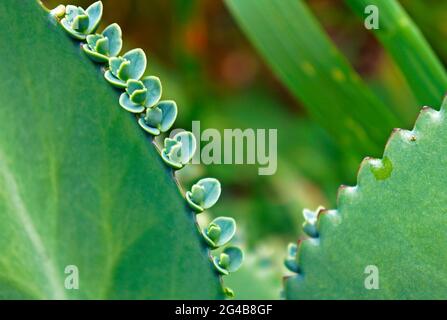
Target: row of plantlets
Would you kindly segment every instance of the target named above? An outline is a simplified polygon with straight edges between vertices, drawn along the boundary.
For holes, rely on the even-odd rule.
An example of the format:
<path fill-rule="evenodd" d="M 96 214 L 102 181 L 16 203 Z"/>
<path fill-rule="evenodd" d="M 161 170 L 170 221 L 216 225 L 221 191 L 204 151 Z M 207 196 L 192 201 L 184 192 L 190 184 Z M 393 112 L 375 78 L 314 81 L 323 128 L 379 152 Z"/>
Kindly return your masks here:
<path fill-rule="evenodd" d="M 164 162 L 175 171 L 181 169 L 190 162 L 196 150 L 196 139 L 190 131 L 182 131 L 169 138 L 164 138 L 164 147 L 157 147 L 154 137 L 167 132 L 171 129 L 176 119 L 178 111 L 177 103 L 171 100 L 161 100 L 162 94 L 162 87 L 160 79 L 155 76 L 144 76 L 147 64 L 146 53 L 141 49 L 133 49 L 120 56 L 123 45 L 121 28 L 118 24 L 114 23 L 105 28 L 101 34 L 96 33 L 103 14 L 103 3 L 99 0 L 86 9 L 71 5 L 65 6 L 61 5 L 52 10 L 51 14 L 59 20 L 61 25 L 71 37 L 81 42 L 81 48 L 90 59 L 100 65 L 105 66 L 104 78 L 114 87 L 123 91 L 119 99 L 119 105 L 127 111 L 136 115 L 136 119 L 143 130 L 151 136 L 152 142 L 159 152 Z M 217 217 L 204 228 L 197 226 L 210 250 L 218 250 L 219 254 L 211 255 L 212 262 L 217 272 L 221 275 L 226 275 L 239 269 L 243 260 L 243 253 L 240 248 L 233 246 L 227 246 L 234 237 L 236 230 L 236 223 L 234 219 L 229 217 Z M 198 181 L 185 195 L 186 201 L 196 215 L 211 207 L 220 199 L 221 187 L 219 180 L 212 178 L 205 178 Z M 227 297 L 234 297 L 234 292 L 229 288 L 224 286 L 223 291 Z"/>

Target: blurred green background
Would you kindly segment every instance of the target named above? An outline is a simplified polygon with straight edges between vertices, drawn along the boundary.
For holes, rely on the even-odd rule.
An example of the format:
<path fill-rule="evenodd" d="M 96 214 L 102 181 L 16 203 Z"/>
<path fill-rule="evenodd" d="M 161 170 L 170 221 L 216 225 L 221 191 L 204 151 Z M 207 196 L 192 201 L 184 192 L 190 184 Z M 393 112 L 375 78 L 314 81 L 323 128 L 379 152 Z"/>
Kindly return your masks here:
<path fill-rule="evenodd" d="M 278 172 L 272 176 L 258 176 L 257 166 L 227 165 L 191 165 L 180 172 L 183 187 L 187 188 L 200 177 L 211 176 L 219 179 L 223 186 L 222 198 L 209 214 L 232 216 L 238 220 L 239 242 L 246 250 L 247 258 L 243 268 L 225 280 L 241 299 L 278 299 L 281 288 L 281 278 L 286 272 L 282 265 L 287 243 L 295 241 L 301 233 L 303 207 L 314 209 L 321 205 L 330 208 L 335 206 L 337 187 L 342 184 L 355 184 L 357 168 L 362 156 L 381 157 L 380 149 L 364 147 L 359 153 L 347 155 L 346 146 L 329 130 L 312 116 L 286 85 L 282 83 L 248 39 L 224 2 L 219 0 L 103 0 L 105 7 L 103 27 L 115 21 L 122 27 L 125 50 L 140 46 L 146 51 L 149 63 L 147 73 L 159 76 L 164 86 L 164 98 L 175 99 L 180 111 L 175 127 L 191 129 L 191 121 L 200 120 L 202 130 L 208 128 L 267 128 L 278 129 Z M 421 104 L 420 99 L 414 95 L 400 68 L 371 32 L 365 29 L 362 20 L 341 0 L 310 0 L 305 2 L 332 41 L 382 104 L 391 110 L 398 120 L 392 123 L 410 129 Z M 424 34 L 444 65 L 447 61 L 447 24 L 447 2 L 435 0 L 406 0 L 400 2 Z M 44 0 L 43 4 L 50 8 L 60 3 L 87 6 L 93 2 L 89 0 L 53 1 Z M 315 95 L 324 94 L 326 87 L 322 82 L 321 87 L 313 88 Z M 385 134 L 390 134 L 392 125 L 384 127 Z M 335 111 L 338 100 L 333 101 Z"/>

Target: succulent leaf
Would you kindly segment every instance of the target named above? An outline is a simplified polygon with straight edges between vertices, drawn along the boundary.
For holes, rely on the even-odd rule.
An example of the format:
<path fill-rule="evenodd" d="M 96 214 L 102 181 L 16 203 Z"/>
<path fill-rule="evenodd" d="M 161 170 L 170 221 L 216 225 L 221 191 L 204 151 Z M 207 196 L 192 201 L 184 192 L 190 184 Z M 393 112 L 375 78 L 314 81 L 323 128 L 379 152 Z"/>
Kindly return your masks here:
<path fill-rule="evenodd" d="M 145 52 L 141 49 L 133 49 L 122 56 L 124 57 L 114 57 L 109 60 L 109 70 L 105 74 L 105 78 L 113 85 L 119 88 L 126 88 L 128 80 L 139 80 L 145 72 L 147 62 Z"/>
<path fill-rule="evenodd" d="M 318 210 L 312 211 L 308 209 L 303 209 L 303 215 L 304 219 L 303 226 L 303 231 L 310 237 L 314 238 L 318 237 L 317 222 L 320 211 L 324 210 L 323 206 L 316 209 Z"/>
<path fill-rule="evenodd" d="M 137 104 L 132 101 L 131 100 L 129 96 L 126 92 L 125 92 L 121 94 L 119 101 L 120 106 L 126 110 L 127 111 L 133 113 L 140 113 L 144 111 L 144 106 Z"/>
<path fill-rule="evenodd" d="M 183 168 L 192 158 L 196 150 L 196 141 L 195 137 L 192 133 L 187 131 L 182 132 L 178 133 L 172 138 L 165 138 L 165 148 L 161 151 L 162 158 L 168 165 L 177 170 Z"/>
<path fill-rule="evenodd" d="M 213 243 L 218 240 L 221 234 L 222 230 L 219 225 L 213 223 L 209 225 L 205 233 L 209 240 L 213 242 Z"/>
<path fill-rule="evenodd" d="M 154 135 L 158 135 L 162 132 L 167 132 L 171 128 L 175 121 L 177 116 L 177 104 L 173 101 L 160 101 L 156 106 L 146 109 L 146 113 L 145 116 L 140 118 L 139 123 L 142 128 L 146 131 Z"/>
<path fill-rule="evenodd" d="M 65 14 L 65 18 L 66 18 L 68 23 L 71 24 L 74 20 L 76 16 L 80 13 L 82 13 L 84 12 L 80 11 L 80 8 L 77 7 L 73 5 L 67 5 L 66 7 Z M 81 9 L 82 10 L 82 7 Z"/>
<path fill-rule="evenodd" d="M 120 52 L 122 47 L 121 30 L 117 23 L 110 25 L 104 30 L 102 34 L 98 34 L 88 35 L 86 38 L 87 44 L 84 44 L 82 47 L 85 53 L 94 61 L 100 63 L 106 63 L 110 61 L 108 60 L 115 57 L 113 62 L 114 66 L 113 70 L 117 70 L 121 64 L 122 60 L 115 58 Z"/>
<path fill-rule="evenodd" d="M 61 19 L 61 24 L 66 31 L 74 38 L 80 40 L 85 40 L 88 35 L 95 32 L 99 24 L 102 17 L 103 6 L 101 0 L 91 5 L 85 12 L 83 8 L 70 5 L 67 5 L 65 9 L 65 17 Z"/>
<path fill-rule="evenodd" d="M 213 206 L 218 200 L 220 196 L 221 192 L 221 187 L 220 183 L 217 179 L 211 178 L 206 178 L 200 180 L 193 186 L 191 190 L 186 193 L 186 198 L 192 209 L 193 209 L 197 212 L 201 212 Z"/>
<path fill-rule="evenodd" d="M 80 15 L 76 16 L 72 24 L 72 29 L 80 33 L 84 33 L 87 29 L 88 31 L 89 23 L 89 17 L 86 15 Z"/>
<path fill-rule="evenodd" d="M 109 54 L 109 42 L 108 38 L 103 37 L 103 38 L 98 39 L 95 46 L 95 51 L 105 56 L 108 56 Z"/>
<path fill-rule="evenodd" d="M 145 77 L 142 81 L 144 85 L 147 89 L 148 90 L 148 94 L 147 99 L 145 103 L 146 108 L 149 108 L 153 106 L 158 103 L 161 97 L 162 93 L 162 87 L 161 82 L 159 78 L 154 76 L 147 76 L 149 77 Z M 168 108 L 173 111 L 174 109 L 177 110 L 177 106 L 176 105 Z M 172 103 L 176 104 L 172 101 L 165 101 L 164 104 L 168 103 L 172 104 Z M 163 132 L 168 130 L 169 128 L 163 131 Z M 160 107 L 163 108 L 165 107 Z"/>
<path fill-rule="evenodd" d="M 221 254 L 217 257 L 213 257 L 213 262 L 215 267 L 218 272 L 224 275 L 227 275 L 238 270 L 242 264 L 243 260 L 243 253 L 240 248 L 231 246 L 224 249 Z"/>
<path fill-rule="evenodd" d="M 221 253 L 219 257 L 218 264 L 221 268 L 226 269 L 230 266 L 230 257 L 227 253 L 223 252 L 225 253 Z"/>
<path fill-rule="evenodd" d="M 122 57 L 113 57 L 109 59 L 109 65 L 110 71 L 113 75 L 117 75 L 121 65 L 124 61 L 124 58 Z"/>
<path fill-rule="evenodd" d="M 229 217 L 218 217 L 213 220 L 208 226 L 208 227 L 204 229 L 202 233 L 206 241 L 213 249 L 221 247 L 225 245 L 231 241 L 235 234 L 236 230 L 236 223 L 234 219 Z"/>
<path fill-rule="evenodd" d="M 436 111 L 427 107 L 422 110 L 412 131 L 396 129 L 386 144 L 382 160 L 367 158 L 363 161 L 358 172 L 357 185 L 353 187 L 342 186 L 338 192 L 337 210 L 323 211 L 318 215 L 318 240 L 310 239 L 300 242 L 298 257 L 300 273 L 287 279 L 285 286 L 286 298 L 294 299 L 447 299 L 447 274 L 445 270 L 447 234 L 445 230 L 447 219 L 445 212 L 447 205 L 447 198 L 440 195 L 440 190 L 444 190 L 447 179 L 446 163 L 447 141 L 447 124 L 446 117 L 447 99 L 445 99 L 440 111 Z M 370 267 L 377 269 L 377 288 L 371 289 L 365 285 Z"/>
<path fill-rule="evenodd" d="M 129 66 L 126 70 L 126 73 L 125 73 L 128 78 L 126 80 L 130 79 L 134 79 L 139 80 L 143 75 L 146 69 L 147 61 L 146 56 L 143 50 L 141 49 L 134 49 L 124 54 L 123 58 L 128 61 L 130 62 Z"/>
<path fill-rule="evenodd" d="M 64 18 L 61 21 L 61 25 L 68 34 L 75 39 L 80 40 L 85 40 L 86 36 L 86 35 L 81 33 L 74 30 L 72 26 L 67 20 L 68 19 Z"/>
<path fill-rule="evenodd" d="M 109 40 L 109 55 L 110 57 L 114 57 L 118 55 L 121 51 L 123 43 L 122 38 L 122 31 L 120 27 L 117 23 L 113 23 L 107 27 L 106 28 L 101 34 Z"/>
<path fill-rule="evenodd" d="M 125 59 L 124 60 L 119 67 L 117 74 L 116 73 L 117 78 L 121 80 L 126 82 L 132 78 L 130 74 L 131 70 L 131 63 L 129 60 Z"/>
<path fill-rule="evenodd" d="M 122 80 L 121 80 L 115 76 L 114 75 L 111 70 L 107 70 L 104 74 L 105 79 L 111 84 L 116 87 L 121 89 L 125 89 L 127 86 L 127 82 Z"/>
<path fill-rule="evenodd" d="M 89 20 L 88 33 L 92 33 L 96 31 L 98 27 L 102 17 L 103 11 L 103 5 L 101 1 L 97 1 L 91 5 L 85 10 L 89 18 Z"/>
<path fill-rule="evenodd" d="M 126 90 L 129 95 L 132 95 L 136 90 L 140 90 L 145 89 L 145 88 L 144 84 L 140 81 L 139 80 L 135 80 L 131 79 L 132 80 L 128 80 L 127 87 L 127 89 Z"/>
<path fill-rule="evenodd" d="M 296 243 L 291 243 L 288 245 L 287 252 L 287 256 L 284 262 L 284 264 L 289 271 L 297 273 L 299 272 L 299 266 L 297 262 L 297 253 L 298 247 Z"/>

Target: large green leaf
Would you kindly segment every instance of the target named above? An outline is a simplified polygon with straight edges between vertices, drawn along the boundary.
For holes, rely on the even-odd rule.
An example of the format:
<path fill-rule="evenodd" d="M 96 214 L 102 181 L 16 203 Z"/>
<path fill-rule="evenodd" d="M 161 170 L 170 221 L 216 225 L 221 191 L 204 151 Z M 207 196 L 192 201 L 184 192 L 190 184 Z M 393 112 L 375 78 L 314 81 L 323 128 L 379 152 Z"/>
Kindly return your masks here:
<path fill-rule="evenodd" d="M 306 5 L 303 0 L 283 0 L 279 1 L 263 0 L 226 0 L 228 7 L 250 39 L 274 71 L 295 97 L 304 103 L 310 114 L 325 128 L 331 133 L 337 142 L 348 150 L 346 154 L 353 154 L 354 158 L 360 160 L 363 154 L 378 154 L 390 130 L 401 123 L 395 116 L 366 86 L 344 57 L 338 51 L 328 38 Z"/>
<path fill-rule="evenodd" d="M 420 105 L 435 105 L 442 97 L 447 87 L 447 74 L 440 62 L 415 24 L 396 0 L 344 0 L 360 17 L 365 18 L 365 8 L 369 5 L 373 5 L 377 7 L 378 13 L 379 28 L 372 30 L 394 59 L 399 66 L 418 101 Z"/>
<path fill-rule="evenodd" d="M 164 165 L 147 135 L 141 130 L 134 117 L 126 113 L 118 104 L 119 93 L 110 87 L 99 68 L 83 54 L 78 43 L 71 40 L 50 16 L 34 1 L 0 1 L 0 65 L 4 78 L 0 84 L 0 298 L 192 298 L 222 298 L 220 281 L 213 268 L 195 224 L 193 214 L 188 210 L 169 169 Z M 68 264 L 79 267 L 79 290 L 64 290 L 65 268 Z"/>
<path fill-rule="evenodd" d="M 443 196 L 443 191 L 447 185 L 447 142 L 446 99 L 439 112 L 427 107 L 423 109 L 412 131 L 396 130 L 388 142 L 382 160 L 365 158 L 358 175 L 358 184 L 354 187 L 341 187 L 338 198 L 338 209 L 320 212 L 318 224 L 318 237 L 301 242 L 298 254 L 299 273 L 286 281 L 286 297 L 290 299 L 303 298 L 332 299 L 407 299 L 424 298 L 447 299 L 447 274 L 445 266 L 447 259 L 447 197 Z M 366 289 L 365 280 L 369 283 L 372 268 L 367 266 L 378 267 L 378 289 Z"/>

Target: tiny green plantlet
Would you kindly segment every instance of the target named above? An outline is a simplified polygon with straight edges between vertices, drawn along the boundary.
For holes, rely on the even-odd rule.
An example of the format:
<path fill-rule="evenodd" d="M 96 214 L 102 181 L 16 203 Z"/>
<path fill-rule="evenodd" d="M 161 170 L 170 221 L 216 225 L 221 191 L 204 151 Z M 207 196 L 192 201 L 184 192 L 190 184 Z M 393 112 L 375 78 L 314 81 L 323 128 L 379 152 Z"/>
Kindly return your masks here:
<path fill-rule="evenodd" d="M 61 20 L 61 24 L 68 34 L 74 38 L 78 40 L 85 40 L 90 34 L 95 32 L 98 27 L 102 17 L 103 11 L 103 5 L 101 1 L 99 1 L 94 3 L 85 10 L 83 8 L 71 5 L 66 6 L 65 11 L 65 17 Z M 60 15 L 58 16 L 62 15 L 62 11 L 55 11 Z"/>
<path fill-rule="evenodd" d="M 304 233 L 308 235 L 309 237 L 314 238 L 318 237 L 318 232 L 316 224 L 317 222 L 319 212 L 324 209 L 323 207 L 319 207 L 318 209 L 314 211 L 307 209 L 303 209 L 303 218 L 304 216 L 303 229 Z"/>
<path fill-rule="evenodd" d="M 231 288 L 227 287 L 224 287 L 223 291 L 224 291 L 225 296 L 229 298 L 230 299 L 231 299 L 235 297 L 235 293 L 234 292 Z"/>
<path fill-rule="evenodd" d="M 240 267 L 243 261 L 243 253 L 240 248 L 231 246 L 226 248 L 222 251 L 218 257 L 213 257 L 213 261 L 217 271 L 223 275 L 227 275 L 230 273 L 237 271 Z"/>
<path fill-rule="evenodd" d="M 115 23 L 110 25 L 100 34 L 88 35 L 86 38 L 87 43 L 82 46 L 83 49 L 89 58 L 96 62 L 101 63 L 107 63 L 111 57 L 116 57 L 120 53 L 123 44 L 122 39 L 122 32 L 120 26 Z"/>
<path fill-rule="evenodd" d="M 178 133 L 172 138 L 166 138 L 164 141 L 164 148 L 161 153 L 163 161 L 171 167 L 176 170 L 183 168 L 192 158 L 196 150 L 196 140 L 194 135 L 190 132 L 186 131 L 181 131 L 183 132 Z"/>
<path fill-rule="evenodd" d="M 186 192 L 186 197 L 187 201 L 193 210 L 199 213 L 203 211 L 212 207 L 218 200 L 220 196 L 221 192 L 221 187 L 220 183 L 217 179 L 211 178 L 206 178 L 200 180 L 192 186 L 191 191 Z"/>
<path fill-rule="evenodd" d="M 284 264 L 286 268 L 292 272 L 297 273 L 299 272 L 299 266 L 296 260 L 297 250 L 298 252 L 298 247 L 296 243 L 290 243 L 287 248 L 287 255 L 285 261 L 284 259 Z"/>
<path fill-rule="evenodd" d="M 137 80 L 131 79 L 127 81 L 127 86 L 126 91 L 121 94 L 119 101 L 120 105 L 126 110 L 133 113 L 139 113 L 143 112 L 146 108 L 150 108 L 154 106 L 160 99 L 162 94 L 162 86 L 159 78 L 154 76 L 148 76 L 141 80 Z M 174 119 L 170 118 L 170 120 L 175 120 L 177 113 L 177 109 L 175 109 L 175 115 Z M 169 124 L 172 126 L 173 122 Z"/>
<path fill-rule="evenodd" d="M 236 232 L 236 223 L 234 219 L 229 217 L 218 217 L 211 222 L 203 231 L 203 236 L 208 245 L 212 248 L 215 249 L 223 246 L 230 242 L 234 236 Z"/>
<path fill-rule="evenodd" d="M 138 80 L 142 77 L 145 72 L 147 64 L 147 60 L 146 55 L 142 49 L 138 48 L 129 51 L 121 57 L 113 57 L 109 59 L 109 69 L 105 72 L 104 76 L 107 81 L 115 87 L 123 89 L 127 88 L 128 80 Z"/>
<path fill-rule="evenodd" d="M 177 116 L 177 104 L 173 101 L 161 101 L 154 106 L 146 109 L 146 113 L 140 117 L 138 122 L 141 127 L 147 132 L 153 135 L 158 135 L 162 133 L 166 132 L 171 128 L 175 121 Z"/>

